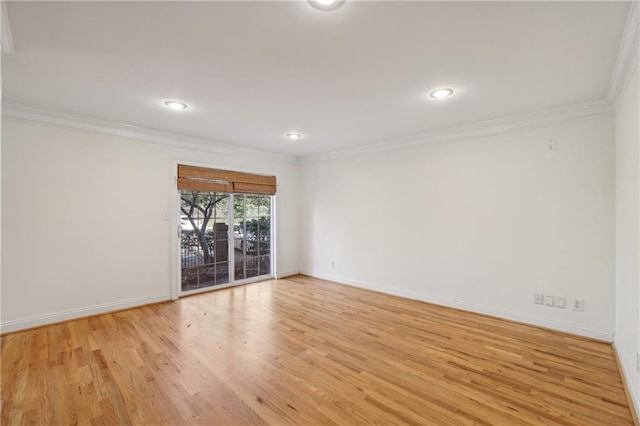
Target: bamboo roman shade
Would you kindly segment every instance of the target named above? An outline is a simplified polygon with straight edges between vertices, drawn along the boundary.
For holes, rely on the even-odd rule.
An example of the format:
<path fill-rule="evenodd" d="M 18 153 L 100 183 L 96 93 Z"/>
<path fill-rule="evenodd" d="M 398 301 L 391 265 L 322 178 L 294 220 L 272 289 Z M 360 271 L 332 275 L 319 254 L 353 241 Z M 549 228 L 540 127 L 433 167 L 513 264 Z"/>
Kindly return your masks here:
<path fill-rule="evenodd" d="M 184 165 L 178 165 L 178 189 L 183 190 L 237 193 L 242 193 L 274 195 L 276 192 L 276 176 L 267 176 L 231 171 Z"/>

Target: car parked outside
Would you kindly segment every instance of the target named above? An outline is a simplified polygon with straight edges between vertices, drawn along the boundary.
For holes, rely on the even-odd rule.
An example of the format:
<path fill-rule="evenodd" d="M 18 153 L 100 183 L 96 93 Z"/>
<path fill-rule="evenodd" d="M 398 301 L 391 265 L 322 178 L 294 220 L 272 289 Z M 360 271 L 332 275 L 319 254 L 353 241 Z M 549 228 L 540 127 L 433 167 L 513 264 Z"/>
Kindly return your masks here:
<path fill-rule="evenodd" d="M 180 231 L 186 233 L 190 233 L 194 232 L 194 228 L 187 215 L 184 215 L 180 216 Z"/>

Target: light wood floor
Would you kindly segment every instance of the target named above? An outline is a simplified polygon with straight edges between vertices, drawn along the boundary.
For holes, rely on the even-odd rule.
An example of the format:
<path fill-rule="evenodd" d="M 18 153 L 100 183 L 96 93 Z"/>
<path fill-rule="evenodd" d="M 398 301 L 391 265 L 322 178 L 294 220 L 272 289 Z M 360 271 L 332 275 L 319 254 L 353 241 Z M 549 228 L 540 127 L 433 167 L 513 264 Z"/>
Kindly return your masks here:
<path fill-rule="evenodd" d="M 25 424 L 170 424 L 407 424 L 491 424 L 502 425 L 533 424 L 624 425 L 633 423 L 610 345 L 524 325 L 343 286 L 301 276 L 283 280 L 269 281 L 185 298 L 177 301 L 69 322 L 2 336 L 2 425 Z"/>

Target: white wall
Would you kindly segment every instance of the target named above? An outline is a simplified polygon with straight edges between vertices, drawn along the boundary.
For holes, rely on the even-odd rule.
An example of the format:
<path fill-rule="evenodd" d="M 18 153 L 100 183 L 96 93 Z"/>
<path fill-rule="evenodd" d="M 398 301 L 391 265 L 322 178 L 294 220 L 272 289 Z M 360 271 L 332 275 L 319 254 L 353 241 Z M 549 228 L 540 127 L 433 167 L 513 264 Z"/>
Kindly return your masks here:
<path fill-rule="evenodd" d="M 308 274 L 410 297 L 495 315 L 612 341 L 614 327 L 614 119 L 608 117 L 500 135 L 307 164 L 301 167 L 300 188 L 301 271 Z M 584 299 L 584 312 L 534 305 L 535 292 Z M 558 138 L 558 151 L 548 152 L 545 148 L 546 137 Z"/>
<path fill-rule="evenodd" d="M 640 95 L 638 72 L 637 67 L 635 75 L 624 94 L 615 120 L 616 138 L 616 317 L 615 344 L 627 381 L 628 387 L 634 399 L 636 408 L 640 411 L 640 379 L 636 366 L 635 354 L 639 351 L 640 335 L 640 167 L 640 135 L 639 131 L 640 121 L 639 99 Z"/>
<path fill-rule="evenodd" d="M 278 180 L 277 205 L 277 273 L 282 274 L 298 272 L 297 243 L 297 165 L 245 157 L 186 150 L 108 135 L 5 118 L 2 124 L 2 315 L 2 332 L 169 298 L 171 277 L 170 222 L 162 220 L 165 213 L 177 214 L 177 207 L 172 206 L 172 160 L 189 161 L 230 169 L 276 174 Z"/>

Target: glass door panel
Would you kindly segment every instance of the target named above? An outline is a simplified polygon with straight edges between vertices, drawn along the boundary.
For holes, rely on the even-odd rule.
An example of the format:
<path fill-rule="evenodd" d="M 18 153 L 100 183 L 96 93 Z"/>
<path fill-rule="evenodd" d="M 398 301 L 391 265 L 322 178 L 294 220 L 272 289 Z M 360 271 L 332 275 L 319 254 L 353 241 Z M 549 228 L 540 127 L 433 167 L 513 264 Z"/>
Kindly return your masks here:
<path fill-rule="evenodd" d="M 271 274 L 271 196 L 234 194 L 234 238 L 235 276 L 236 280 Z"/>
<path fill-rule="evenodd" d="M 180 207 L 181 213 L 180 224 L 181 272 L 181 287 L 183 292 L 229 283 L 230 279 L 229 268 L 229 228 L 228 223 L 230 194 L 226 193 L 180 190 Z"/>
<path fill-rule="evenodd" d="M 271 197 L 259 197 L 258 202 L 259 207 L 257 225 L 257 257 L 258 255 L 257 276 L 271 273 Z"/>

